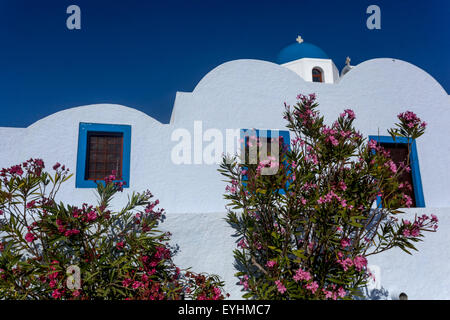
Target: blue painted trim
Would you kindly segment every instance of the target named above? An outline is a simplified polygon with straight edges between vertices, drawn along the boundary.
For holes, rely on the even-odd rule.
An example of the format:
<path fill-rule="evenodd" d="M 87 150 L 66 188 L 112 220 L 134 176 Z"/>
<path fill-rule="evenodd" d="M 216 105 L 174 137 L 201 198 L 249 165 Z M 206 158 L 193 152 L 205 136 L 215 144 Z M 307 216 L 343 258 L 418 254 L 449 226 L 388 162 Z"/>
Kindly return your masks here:
<path fill-rule="evenodd" d="M 122 133 L 123 135 L 122 173 L 122 182 L 125 182 L 124 188 L 129 188 L 130 184 L 130 166 L 131 144 L 131 126 L 129 125 L 108 124 L 88 123 L 79 122 L 78 148 L 76 174 L 76 188 L 96 188 L 96 183 L 92 180 L 85 180 L 87 145 L 88 132 L 109 132 Z"/>
<path fill-rule="evenodd" d="M 420 171 L 418 155 L 417 150 L 416 143 L 415 139 L 410 139 L 403 137 L 396 137 L 395 140 L 390 136 L 369 136 L 369 140 L 374 140 L 381 144 L 386 143 L 399 143 L 406 144 L 410 143 L 411 148 L 410 157 L 410 164 L 412 176 L 414 193 L 415 197 L 416 207 L 425 207 L 425 203 L 421 178 Z M 381 208 L 381 199 L 377 199 L 377 206 Z"/>
<path fill-rule="evenodd" d="M 290 150 L 290 132 L 286 130 L 273 130 L 245 129 L 241 129 L 240 132 L 240 137 L 242 142 L 241 145 L 241 150 L 244 150 L 245 146 L 245 138 L 250 135 L 246 133 L 249 131 L 254 131 L 255 133 L 257 138 L 263 137 L 264 138 L 271 138 L 272 136 L 272 132 L 278 132 L 278 137 L 283 137 L 283 141 L 285 146 L 286 144 Z M 248 178 L 247 175 L 243 175 L 242 180 L 245 181 L 249 179 Z M 284 192 L 286 191 L 282 189 L 278 191 L 282 194 L 286 193 Z M 247 184 L 244 182 L 243 184 L 244 188 Z M 248 168 L 247 167 L 243 167 L 243 169 L 247 170 Z M 286 190 L 288 186 L 287 184 L 286 188 Z"/>

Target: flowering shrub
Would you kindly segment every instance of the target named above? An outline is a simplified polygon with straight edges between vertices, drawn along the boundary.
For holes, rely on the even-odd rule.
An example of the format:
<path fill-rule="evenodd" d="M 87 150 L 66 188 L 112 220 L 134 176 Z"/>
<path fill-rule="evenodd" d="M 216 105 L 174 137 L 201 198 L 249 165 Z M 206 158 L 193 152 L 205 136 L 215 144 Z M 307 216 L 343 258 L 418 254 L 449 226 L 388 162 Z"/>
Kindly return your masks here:
<path fill-rule="evenodd" d="M 272 139 L 272 143 L 278 143 L 280 154 L 278 159 L 273 156 L 263 159 L 261 153 L 259 162 L 255 164 L 241 163 L 237 157 L 225 157 L 219 170 L 227 179 L 226 198 L 229 202 L 227 221 L 234 227 L 239 238 L 238 247 L 234 254 L 241 271 L 237 274 L 245 292 L 243 298 L 270 299 L 350 299 L 360 294 L 360 288 L 366 285 L 371 274 L 367 267 L 367 257 L 397 247 L 409 253 L 411 249 L 415 251 L 414 243 L 421 240 L 424 231 L 436 231 L 438 219 L 435 215 L 416 217 L 414 221 L 399 219 L 401 212 L 399 208 L 412 206 L 411 198 L 404 192 L 412 186 L 398 179 L 405 170 L 410 170 L 409 160 L 404 163 L 393 163 L 388 151 L 373 140 L 367 142 L 353 126 L 355 114 L 352 110 L 346 109 L 331 126 L 327 126 L 317 110 L 316 96 L 312 94 L 297 96 L 298 102 L 293 106 L 285 105 L 284 117 L 293 137 L 289 148 L 283 142 L 282 138 Z M 389 131 L 393 138 L 402 137 L 415 140 L 424 133 L 426 126 L 414 113 L 409 111 L 398 115 L 400 122 Z M 278 170 L 275 175 L 262 175 L 261 169 L 275 166 Z M 252 142 L 261 145 L 264 141 L 254 136 L 246 141 L 248 147 Z M 377 197 L 382 199 L 377 208 Z"/>
<path fill-rule="evenodd" d="M 179 269 L 172 261 L 173 254 L 168 243 L 170 233 L 162 233 L 156 229 L 164 215 L 164 210 L 157 208 L 159 201 L 154 199 L 149 191 L 132 194 L 124 208 L 116 212 L 108 206 L 116 193 L 122 191 L 123 183 L 115 181 L 114 173 L 106 178 L 104 182 L 97 182 L 98 206 L 84 204 L 79 207 L 56 202 L 55 197 L 61 185 L 71 177 L 68 169 L 58 163 L 53 166 L 54 175 L 44 171 L 44 162 L 39 159 L 31 159 L 23 163 L 0 171 L 0 262 L 0 299 L 180 299 L 184 297 L 191 299 L 224 299 L 223 284 L 215 275 L 199 274 Z"/>

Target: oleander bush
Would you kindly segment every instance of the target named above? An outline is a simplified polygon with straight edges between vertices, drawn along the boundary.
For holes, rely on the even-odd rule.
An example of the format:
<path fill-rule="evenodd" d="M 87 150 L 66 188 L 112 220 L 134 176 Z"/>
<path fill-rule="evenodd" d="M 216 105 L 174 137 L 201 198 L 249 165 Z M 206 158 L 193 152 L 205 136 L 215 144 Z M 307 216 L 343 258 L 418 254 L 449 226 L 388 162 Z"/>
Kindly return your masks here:
<path fill-rule="evenodd" d="M 84 204 L 78 207 L 57 202 L 56 197 L 61 185 L 71 177 L 68 169 L 58 163 L 53 166 L 53 175 L 46 171 L 42 159 L 30 159 L 24 163 L 0 170 L 0 299 L 198 299 L 224 299 L 223 283 L 216 275 L 200 274 L 178 268 L 172 260 L 174 253 L 168 242 L 171 233 L 157 230 L 166 212 L 158 207 L 158 202 L 149 191 L 131 194 L 125 207 L 118 211 L 109 208 L 111 201 L 117 192 L 122 191 L 123 183 L 115 180 L 114 173 L 97 184 L 98 205 Z"/>
<path fill-rule="evenodd" d="M 353 126 L 355 114 L 351 109 L 345 110 L 331 126 L 327 126 L 319 112 L 315 94 L 297 96 L 297 104 L 292 106 L 285 104 L 284 118 L 291 133 L 290 145 L 285 144 L 282 137 L 270 139 L 271 144 L 278 145 L 279 157 L 261 152 L 265 139 L 252 135 L 241 141 L 245 146 L 240 156 L 225 156 L 219 170 L 225 176 L 227 183 L 225 197 L 228 201 L 228 211 L 227 220 L 235 230 L 238 237 L 238 247 L 234 252 L 236 262 L 240 270 L 237 274 L 244 291 L 244 298 L 263 299 L 351 299 L 361 294 L 361 288 L 367 284 L 372 275 L 367 267 L 367 257 L 398 247 L 408 253 L 416 249 L 414 243 L 421 240 L 424 231 L 436 231 L 438 219 L 435 215 L 415 217 L 414 222 L 401 218 L 401 208 L 412 206 L 412 200 L 406 191 L 412 187 L 398 178 L 404 173 L 410 170 L 409 153 L 406 162 L 398 164 L 391 159 L 389 152 L 374 140 L 367 141 Z M 388 132 L 394 139 L 400 137 L 407 138 L 410 153 L 410 142 L 424 134 L 426 126 L 413 112 L 408 111 L 398 115 L 399 122 Z M 256 148 L 258 162 L 248 164 L 246 152 L 250 154 Z"/>

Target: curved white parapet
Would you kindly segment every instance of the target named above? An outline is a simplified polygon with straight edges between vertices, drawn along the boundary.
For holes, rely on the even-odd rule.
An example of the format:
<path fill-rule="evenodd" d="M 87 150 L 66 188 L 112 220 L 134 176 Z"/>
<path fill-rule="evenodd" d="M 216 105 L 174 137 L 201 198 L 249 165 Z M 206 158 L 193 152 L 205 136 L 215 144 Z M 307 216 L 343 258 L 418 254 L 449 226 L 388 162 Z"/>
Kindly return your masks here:
<path fill-rule="evenodd" d="M 83 121 L 88 122 L 95 119 L 104 123 L 117 123 L 118 120 L 123 121 L 127 121 L 131 123 L 137 121 L 147 121 L 153 125 L 163 125 L 159 121 L 139 110 L 126 106 L 115 104 L 108 104 L 104 103 L 102 104 L 95 104 L 75 107 L 62 110 L 39 120 L 27 127 L 31 129 L 52 125 L 56 125 L 58 121 L 70 118 L 75 122 L 78 121 Z"/>

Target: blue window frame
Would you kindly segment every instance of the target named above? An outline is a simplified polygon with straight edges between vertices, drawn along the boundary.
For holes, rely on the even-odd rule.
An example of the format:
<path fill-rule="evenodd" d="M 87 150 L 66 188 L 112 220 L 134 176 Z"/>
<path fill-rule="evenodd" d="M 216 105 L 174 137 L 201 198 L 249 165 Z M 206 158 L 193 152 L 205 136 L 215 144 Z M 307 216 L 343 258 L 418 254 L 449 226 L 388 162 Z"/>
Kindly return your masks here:
<path fill-rule="evenodd" d="M 287 145 L 290 149 L 290 135 L 289 131 L 283 130 L 269 130 L 249 129 L 240 129 L 240 137 L 242 142 L 241 145 L 241 152 L 245 151 L 246 145 L 246 139 L 251 136 L 256 136 L 256 138 L 265 138 L 270 139 L 273 137 L 282 137 L 284 145 Z M 244 181 L 248 180 L 247 175 L 244 175 L 242 179 Z M 285 194 L 285 190 L 279 190 L 280 194 Z M 243 167 L 243 169 L 247 170 L 247 167 Z M 246 187 L 246 182 L 242 184 Z"/>
<path fill-rule="evenodd" d="M 419 163 L 418 155 L 417 151 L 416 142 L 414 139 L 410 139 L 410 163 L 414 194 L 416 207 L 425 207 L 425 203 L 421 179 Z M 396 137 L 395 140 L 390 136 L 369 136 L 369 140 L 374 140 L 381 144 L 408 144 L 408 139 L 404 137 Z M 381 199 L 377 199 L 377 206 L 381 207 Z"/>
<path fill-rule="evenodd" d="M 87 179 L 88 153 L 88 138 L 90 134 L 101 133 L 119 135 L 123 137 L 122 152 L 122 179 L 117 181 L 125 182 L 124 187 L 128 188 L 130 184 L 130 162 L 131 140 L 131 126 L 129 125 L 108 124 L 88 123 L 82 123 L 79 124 L 78 147 L 76 174 L 76 188 L 96 188 L 96 184 L 93 180 Z"/>

